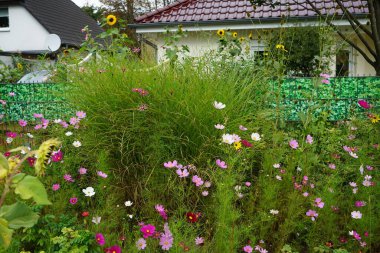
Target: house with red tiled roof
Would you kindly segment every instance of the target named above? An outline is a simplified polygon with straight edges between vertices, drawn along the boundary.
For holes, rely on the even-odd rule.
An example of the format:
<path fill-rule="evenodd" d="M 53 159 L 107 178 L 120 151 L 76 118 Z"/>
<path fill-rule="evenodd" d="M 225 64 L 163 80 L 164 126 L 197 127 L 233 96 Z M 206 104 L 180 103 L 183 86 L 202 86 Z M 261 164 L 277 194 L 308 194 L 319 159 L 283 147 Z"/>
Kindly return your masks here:
<path fill-rule="evenodd" d="M 265 45 L 259 40 L 258 36 L 263 30 L 280 29 L 295 26 L 318 26 L 321 22 L 321 17 L 303 0 L 299 1 L 295 5 L 293 1 L 281 0 L 282 4 L 274 7 L 265 5 L 261 6 L 253 6 L 249 0 L 179 0 L 167 6 L 136 18 L 134 24 L 130 26 L 136 29 L 142 43 L 142 53 L 151 56 L 158 62 L 165 60 L 165 34 L 167 30 L 175 31 L 180 24 L 183 30 L 188 32 L 188 36 L 179 43 L 189 46 L 191 56 L 199 56 L 218 47 L 218 39 L 215 33 L 220 29 L 229 29 L 237 32 L 239 36 L 248 37 L 249 34 L 253 34 L 253 40 L 249 41 L 250 50 L 253 54 L 264 51 Z M 333 61 L 345 61 L 337 63 L 346 68 L 345 75 L 375 75 L 375 71 L 355 49 L 347 45 Z M 349 21 L 344 18 L 343 12 L 334 0 L 313 0 L 316 5 L 325 18 L 333 18 L 333 23 L 350 37 L 362 48 L 366 50 L 352 30 Z M 364 25 L 368 25 L 368 8 L 366 0 L 342 1 L 346 8 Z M 335 64 L 332 64 L 331 73 L 335 73 Z"/>

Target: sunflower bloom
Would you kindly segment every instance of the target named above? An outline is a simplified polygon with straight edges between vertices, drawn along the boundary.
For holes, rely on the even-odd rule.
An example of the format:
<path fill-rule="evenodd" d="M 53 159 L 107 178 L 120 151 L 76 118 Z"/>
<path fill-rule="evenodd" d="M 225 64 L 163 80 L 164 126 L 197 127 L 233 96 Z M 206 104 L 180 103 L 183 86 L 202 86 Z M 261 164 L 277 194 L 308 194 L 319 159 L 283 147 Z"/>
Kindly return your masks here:
<path fill-rule="evenodd" d="M 248 37 L 249 37 L 250 40 L 254 39 L 253 38 L 253 34 L 251 32 Z"/>
<path fill-rule="evenodd" d="M 106 19 L 108 25 L 113 26 L 117 21 L 117 20 L 116 16 L 112 15 L 108 15 Z"/>
<path fill-rule="evenodd" d="M 245 39 L 244 37 L 240 37 L 239 39 L 240 43 L 242 43 L 246 40 Z"/>
<path fill-rule="evenodd" d="M 233 38 L 237 38 L 238 34 L 237 32 L 233 32 L 232 35 Z"/>
<path fill-rule="evenodd" d="M 219 29 L 217 32 L 217 36 L 218 35 L 221 37 L 225 35 L 225 31 L 223 29 Z"/>
<path fill-rule="evenodd" d="M 238 150 L 242 147 L 242 143 L 240 142 L 234 142 L 234 146 L 236 150 Z"/>

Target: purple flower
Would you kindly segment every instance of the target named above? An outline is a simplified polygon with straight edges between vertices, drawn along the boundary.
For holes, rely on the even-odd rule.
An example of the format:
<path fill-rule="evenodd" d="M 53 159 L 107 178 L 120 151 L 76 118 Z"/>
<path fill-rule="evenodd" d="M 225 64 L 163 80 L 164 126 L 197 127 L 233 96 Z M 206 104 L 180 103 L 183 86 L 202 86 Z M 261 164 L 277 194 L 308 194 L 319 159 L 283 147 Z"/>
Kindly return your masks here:
<path fill-rule="evenodd" d="M 192 177 L 192 182 L 198 187 L 204 184 L 204 182 L 199 176 L 195 175 Z"/>
<path fill-rule="evenodd" d="M 97 175 L 103 178 L 107 178 L 107 174 L 101 171 L 97 171 Z"/>
<path fill-rule="evenodd" d="M 52 186 L 52 190 L 55 191 L 59 190 L 60 188 L 60 184 L 53 184 Z"/>
<path fill-rule="evenodd" d="M 137 248 L 140 250 L 142 250 L 146 248 L 147 244 L 146 245 L 146 240 L 144 238 L 140 238 L 136 243 Z"/>
<path fill-rule="evenodd" d="M 195 240 L 195 244 L 198 245 L 203 245 L 204 243 L 204 238 L 202 237 L 196 237 Z"/>
<path fill-rule="evenodd" d="M 318 213 L 314 210 L 311 210 L 311 209 L 307 211 L 306 214 L 307 216 L 311 217 L 312 221 L 315 221 L 315 218 L 318 217 Z"/>
<path fill-rule="evenodd" d="M 83 167 L 81 167 L 78 171 L 80 175 L 83 175 L 87 173 L 87 169 Z"/>
<path fill-rule="evenodd" d="M 97 243 L 101 246 L 103 246 L 105 243 L 105 239 L 103 235 L 104 234 L 98 233 L 97 233 L 95 237 Z"/>
<path fill-rule="evenodd" d="M 224 161 L 222 161 L 219 159 L 216 160 L 216 165 L 221 168 L 223 169 L 227 169 L 228 166 L 227 165 Z"/>
<path fill-rule="evenodd" d="M 71 175 L 70 174 L 66 174 L 63 176 L 64 180 L 66 180 L 68 182 L 74 182 L 74 180 L 73 180 Z"/>
<path fill-rule="evenodd" d="M 75 197 L 71 198 L 70 198 L 69 202 L 73 205 L 77 203 L 78 199 Z"/>
<path fill-rule="evenodd" d="M 313 137 L 311 135 L 307 135 L 306 139 L 306 143 L 311 144 L 313 143 Z"/>
<path fill-rule="evenodd" d="M 176 170 L 177 175 L 181 178 L 188 177 L 189 175 L 189 173 L 187 169 L 183 169 L 183 170 L 179 168 L 179 169 Z"/>
<path fill-rule="evenodd" d="M 172 247 L 174 238 L 173 237 L 172 233 L 170 231 L 167 223 L 165 223 L 164 226 L 164 233 L 161 235 L 159 245 L 161 246 L 163 250 L 168 250 Z"/>
<path fill-rule="evenodd" d="M 356 201 L 355 204 L 356 207 L 362 207 L 366 205 L 366 202 L 362 201 Z"/>
<path fill-rule="evenodd" d="M 244 245 L 243 251 L 247 253 L 252 253 L 253 249 L 250 245 L 246 245 L 245 247 Z"/>
<path fill-rule="evenodd" d="M 20 119 L 18 122 L 18 123 L 21 127 L 25 127 L 27 125 L 27 121 Z"/>
<path fill-rule="evenodd" d="M 289 146 L 294 149 L 297 149 L 299 146 L 298 142 L 296 141 L 298 140 L 291 139 L 293 140 L 289 141 Z"/>

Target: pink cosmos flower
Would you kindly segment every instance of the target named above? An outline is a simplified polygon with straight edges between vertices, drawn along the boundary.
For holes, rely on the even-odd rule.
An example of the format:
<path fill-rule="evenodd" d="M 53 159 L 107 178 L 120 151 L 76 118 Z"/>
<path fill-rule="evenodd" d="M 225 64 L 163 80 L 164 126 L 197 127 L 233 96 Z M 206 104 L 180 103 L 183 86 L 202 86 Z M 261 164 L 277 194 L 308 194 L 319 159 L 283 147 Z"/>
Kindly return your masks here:
<path fill-rule="evenodd" d="M 243 251 L 247 253 L 252 253 L 253 252 L 253 248 L 249 245 L 245 245 L 247 246 L 244 246 Z"/>
<path fill-rule="evenodd" d="M 324 84 L 330 84 L 330 80 L 328 79 L 323 79 L 322 82 Z"/>
<path fill-rule="evenodd" d="M 198 245 L 203 245 L 204 243 L 204 238 L 202 237 L 196 237 L 195 240 L 195 244 Z"/>
<path fill-rule="evenodd" d="M 12 138 L 16 138 L 17 137 L 17 133 L 15 132 L 7 132 L 6 135 L 7 137 Z"/>
<path fill-rule="evenodd" d="M 204 187 L 208 188 L 212 186 L 210 185 L 212 185 L 210 181 L 206 181 L 205 180 Z"/>
<path fill-rule="evenodd" d="M 75 117 L 71 117 L 73 118 L 70 118 L 69 123 L 72 125 L 77 125 L 80 121 L 80 119 Z"/>
<path fill-rule="evenodd" d="M 66 180 L 68 182 L 74 182 L 74 179 L 71 178 L 73 177 L 69 174 L 65 174 L 63 178 L 65 179 L 63 180 Z"/>
<path fill-rule="evenodd" d="M 198 187 L 204 184 L 204 182 L 199 176 L 195 175 L 192 177 L 192 182 Z"/>
<path fill-rule="evenodd" d="M 315 200 L 315 204 L 313 204 L 317 207 L 322 208 L 324 207 L 324 201 L 323 203 L 321 198 L 316 198 Z"/>
<path fill-rule="evenodd" d="M 249 181 L 245 182 L 245 184 L 248 188 L 249 187 L 251 186 L 251 182 L 247 182 Z"/>
<path fill-rule="evenodd" d="M 367 170 L 372 171 L 374 168 L 372 166 L 368 165 L 366 167 Z"/>
<path fill-rule="evenodd" d="M 240 130 L 244 131 L 249 130 L 247 128 L 241 125 L 239 127 Z"/>
<path fill-rule="evenodd" d="M 181 178 L 184 178 L 189 176 L 189 173 L 187 169 L 183 169 L 183 170 L 179 168 L 179 169 L 176 170 L 177 175 Z"/>
<path fill-rule="evenodd" d="M 78 171 L 80 175 L 83 175 L 87 173 L 87 169 L 83 167 L 81 167 Z"/>
<path fill-rule="evenodd" d="M 52 190 L 55 191 L 59 190 L 60 188 L 60 184 L 53 184 L 52 186 Z"/>
<path fill-rule="evenodd" d="M 329 163 L 328 165 L 330 169 L 336 169 L 336 165 L 332 163 Z"/>
<path fill-rule="evenodd" d="M 330 75 L 326 73 L 322 73 L 321 72 L 320 77 L 326 78 L 330 78 Z"/>
<path fill-rule="evenodd" d="M 163 250 L 168 250 L 172 247 L 174 238 L 171 232 L 167 223 L 165 223 L 164 226 L 164 233 L 161 234 L 159 245 L 161 246 Z"/>
<path fill-rule="evenodd" d="M 370 109 L 371 107 L 371 106 L 367 101 L 363 100 L 359 100 L 358 103 L 359 106 L 365 109 Z"/>
<path fill-rule="evenodd" d="M 136 243 L 137 248 L 140 250 L 142 250 L 146 248 L 147 244 L 146 245 L 146 240 L 144 238 L 140 238 Z"/>
<path fill-rule="evenodd" d="M 43 130 L 44 129 L 46 129 L 50 121 L 46 119 L 42 118 L 41 121 Z"/>
<path fill-rule="evenodd" d="M 222 161 L 219 159 L 216 160 L 216 165 L 221 168 L 223 169 L 227 169 L 228 166 L 227 165 L 224 161 Z"/>
<path fill-rule="evenodd" d="M 65 121 L 61 121 L 59 124 L 64 128 L 68 128 L 69 124 Z"/>
<path fill-rule="evenodd" d="M 153 235 L 155 231 L 155 226 L 154 226 L 150 224 L 146 225 L 143 225 L 140 229 L 140 230 L 143 234 L 143 237 L 146 238 L 153 236 Z"/>
<path fill-rule="evenodd" d="M 168 216 L 167 218 L 167 214 L 164 207 L 162 206 L 164 205 L 157 204 L 155 207 L 156 210 L 164 220 L 167 220 Z"/>
<path fill-rule="evenodd" d="M 25 127 L 27 125 L 27 121 L 25 120 L 20 119 L 18 122 L 18 123 L 21 127 Z"/>
<path fill-rule="evenodd" d="M 58 162 L 62 161 L 63 157 L 63 152 L 60 150 L 53 152 L 51 158 L 52 161 L 54 162 Z"/>
<path fill-rule="evenodd" d="M 107 178 L 108 175 L 105 173 L 101 171 L 97 171 L 97 175 L 103 178 Z"/>
<path fill-rule="evenodd" d="M 202 194 L 202 196 L 208 196 L 209 194 L 209 192 L 207 191 L 203 191 Z"/>
<path fill-rule="evenodd" d="M 34 118 L 43 118 L 43 114 L 39 114 L 35 113 L 33 115 Z"/>
<path fill-rule="evenodd" d="M 172 168 L 177 166 L 178 164 L 176 160 L 172 161 L 174 162 L 171 161 L 165 162 L 164 165 L 165 168 Z"/>
<path fill-rule="evenodd" d="M 105 249 L 105 253 L 120 253 L 122 252 L 120 247 L 118 245 L 114 245 L 110 247 Z"/>
<path fill-rule="evenodd" d="M 70 198 L 69 202 L 74 205 L 75 204 L 77 203 L 78 199 L 75 197 L 71 198 Z"/>
<path fill-rule="evenodd" d="M 82 119 L 86 117 L 86 113 L 82 111 L 78 111 L 77 110 L 76 115 L 78 118 L 78 119 Z"/>
<path fill-rule="evenodd" d="M 362 207 L 366 205 L 366 202 L 362 201 L 356 201 L 355 204 L 356 207 Z"/>
<path fill-rule="evenodd" d="M 14 97 L 16 95 L 15 92 L 9 92 L 9 94 L 8 94 L 10 97 Z"/>
<path fill-rule="evenodd" d="M 105 243 L 105 239 L 103 235 L 104 234 L 98 233 L 97 233 L 95 237 L 97 243 L 101 246 L 103 246 Z"/>
<path fill-rule="evenodd" d="M 318 217 L 318 213 L 314 210 L 311 210 L 311 209 L 307 211 L 306 214 L 307 216 L 311 217 L 312 221 L 315 221 L 315 218 Z"/>
<path fill-rule="evenodd" d="M 313 143 L 313 137 L 311 135 L 307 135 L 306 139 L 306 143 L 311 144 Z"/>
<path fill-rule="evenodd" d="M 297 141 L 298 140 L 291 139 L 293 140 L 289 141 L 289 144 L 291 148 L 296 149 L 300 146 L 299 145 Z"/>
<path fill-rule="evenodd" d="M 42 125 L 41 124 L 37 124 L 34 128 L 36 130 L 38 130 L 42 128 Z"/>

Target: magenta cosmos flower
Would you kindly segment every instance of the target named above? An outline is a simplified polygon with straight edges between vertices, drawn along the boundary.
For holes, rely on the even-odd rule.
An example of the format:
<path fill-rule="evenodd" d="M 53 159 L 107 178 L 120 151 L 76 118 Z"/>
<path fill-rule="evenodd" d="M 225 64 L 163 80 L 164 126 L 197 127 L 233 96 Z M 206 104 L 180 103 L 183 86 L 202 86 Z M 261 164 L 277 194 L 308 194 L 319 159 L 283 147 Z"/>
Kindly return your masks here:
<path fill-rule="evenodd" d="M 27 125 L 27 121 L 20 119 L 18 122 L 18 123 L 21 127 L 25 127 Z"/>
<path fill-rule="evenodd" d="M 104 234 L 98 233 L 97 233 L 95 237 L 97 243 L 101 246 L 103 246 L 105 243 L 105 239 L 103 235 Z"/>
<path fill-rule="evenodd" d="M 359 106 L 365 109 L 370 109 L 371 107 L 371 106 L 367 101 L 363 100 L 359 100 L 358 103 Z"/>
<path fill-rule="evenodd" d="M 70 199 L 70 203 L 74 205 L 75 204 L 77 203 L 78 199 L 75 197 L 71 198 Z"/>
<path fill-rule="evenodd" d="M 113 245 L 115 246 L 112 246 L 108 248 L 105 249 L 105 253 L 120 253 L 122 252 L 121 249 L 118 245 Z"/>
<path fill-rule="evenodd" d="M 318 217 L 318 213 L 314 210 L 311 210 L 311 209 L 307 211 L 306 214 L 307 216 L 311 217 L 312 221 L 315 221 L 315 218 Z"/>
<path fill-rule="evenodd" d="M 55 191 L 59 190 L 60 188 L 60 184 L 53 184 L 52 186 L 52 190 Z"/>
<path fill-rule="evenodd" d="M 252 253 L 253 249 L 250 245 L 246 245 L 243 249 L 244 252 L 248 253 Z"/>
<path fill-rule="evenodd" d="M 155 226 L 154 226 L 150 224 L 146 224 L 148 225 L 143 225 L 140 229 L 140 230 L 143 234 L 143 237 L 146 238 L 153 236 L 153 235 L 155 231 Z"/>
<path fill-rule="evenodd" d="M 63 157 L 63 152 L 60 150 L 53 152 L 52 157 L 51 155 L 51 160 L 54 162 L 58 162 L 62 161 Z"/>
<path fill-rule="evenodd" d="M 228 166 L 227 165 L 224 161 L 222 161 L 219 159 L 216 160 L 216 165 L 221 168 L 223 169 L 227 169 Z"/>
<path fill-rule="evenodd" d="M 296 142 L 298 141 L 293 139 L 289 141 L 289 146 L 294 149 L 297 149 L 299 146 L 298 142 Z"/>

